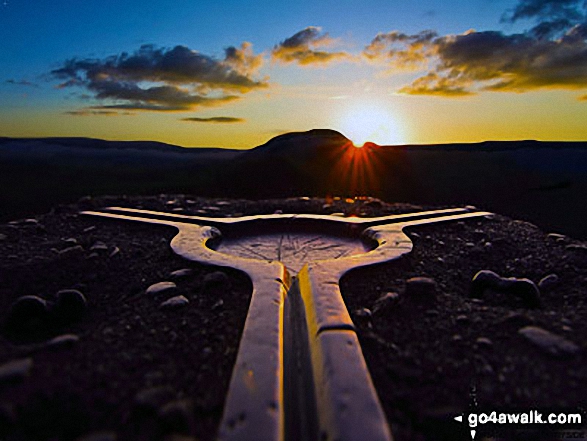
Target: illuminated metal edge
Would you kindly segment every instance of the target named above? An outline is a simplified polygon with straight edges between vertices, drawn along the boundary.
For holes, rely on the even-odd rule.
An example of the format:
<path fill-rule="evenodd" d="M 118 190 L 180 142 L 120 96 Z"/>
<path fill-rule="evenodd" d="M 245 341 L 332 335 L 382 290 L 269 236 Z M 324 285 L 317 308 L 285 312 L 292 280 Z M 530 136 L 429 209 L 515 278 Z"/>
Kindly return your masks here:
<path fill-rule="evenodd" d="M 311 372 L 320 435 L 323 439 L 357 441 L 366 439 L 389 441 L 392 437 L 361 351 L 357 336 L 339 289 L 340 278 L 351 269 L 396 259 L 412 250 L 412 242 L 402 230 L 406 227 L 492 215 L 487 212 L 468 212 L 464 209 L 426 211 L 427 216 L 454 213 L 450 215 L 421 219 L 423 212 L 377 218 L 339 218 L 332 216 L 308 215 L 267 215 L 265 219 L 285 219 L 302 218 L 364 224 L 364 236 L 377 242 L 378 246 L 370 252 L 339 259 L 320 261 L 306 265 L 299 274 L 296 283 L 303 302 Z M 284 314 L 284 306 L 290 285 L 290 277 L 282 263 L 268 262 L 222 254 L 207 247 L 206 242 L 221 235 L 214 226 L 203 226 L 179 221 L 200 221 L 218 225 L 243 221 L 252 221 L 255 217 L 225 219 L 188 217 L 131 209 L 110 209 L 111 212 L 82 212 L 87 215 L 173 226 L 179 231 L 170 244 L 175 253 L 189 260 L 239 269 L 248 274 L 253 283 L 253 292 L 226 401 L 218 438 L 225 441 L 250 440 L 281 441 L 285 439 L 284 384 L 284 327 L 288 321 Z M 162 219 L 145 218 L 116 213 L 126 213 L 162 217 Z M 404 222 L 381 225 L 395 220 Z"/>

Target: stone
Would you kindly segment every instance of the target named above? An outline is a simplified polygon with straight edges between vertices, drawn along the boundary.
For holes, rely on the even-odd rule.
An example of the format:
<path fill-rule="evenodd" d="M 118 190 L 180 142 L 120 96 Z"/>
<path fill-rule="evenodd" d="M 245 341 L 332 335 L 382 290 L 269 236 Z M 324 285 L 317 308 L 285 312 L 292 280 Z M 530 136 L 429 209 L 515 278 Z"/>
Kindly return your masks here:
<path fill-rule="evenodd" d="M 34 331 L 42 329 L 47 323 L 49 316 L 47 301 L 37 296 L 28 295 L 17 298 L 10 306 L 6 318 L 6 327 L 11 331 Z"/>
<path fill-rule="evenodd" d="M 134 403 L 136 409 L 146 409 L 157 410 L 166 403 L 175 398 L 175 394 L 172 388 L 168 386 L 158 386 L 140 390 L 135 396 Z"/>
<path fill-rule="evenodd" d="M 203 279 L 204 287 L 206 288 L 219 287 L 223 287 L 228 285 L 230 281 L 228 277 L 224 272 L 218 271 L 213 272 L 205 275 Z"/>
<path fill-rule="evenodd" d="M 177 433 L 190 435 L 193 431 L 194 425 L 194 419 L 191 401 L 183 399 L 185 400 L 177 400 L 166 403 L 159 411 L 159 418 L 165 433 Z"/>
<path fill-rule="evenodd" d="M 354 311 L 354 316 L 357 323 L 361 326 L 365 326 L 371 328 L 372 326 L 372 311 L 367 308 L 361 308 Z"/>
<path fill-rule="evenodd" d="M 562 357 L 575 355 L 580 352 L 580 348 L 573 342 L 565 338 L 550 332 L 542 328 L 535 326 L 527 326 L 518 330 L 518 333 L 534 345 L 540 349 L 546 354 L 555 357 Z"/>
<path fill-rule="evenodd" d="M 470 288 L 470 296 L 476 298 L 482 298 L 487 291 L 492 291 L 502 293 L 516 297 L 520 299 L 526 307 L 532 308 L 536 308 L 540 306 L 540 292 L 537 286 L 531 280 L 524 278 L 505 278 L 490 270 L 481 270 L 473 277 Z"/>
<path fill-rule="evenodd" d="M 169 274 L 169 278 L 173 280 L 178 280 L 187 278 L 193 275 L 193 270 L 189 268 L 185 268 L 183 269 L 175 270 Z"/>
<path fill-rule="evenodd" d="M 435 280 L 429 277 L 412 277 L 406 281 L 405 292 L 407 300 L 410 301 L 414 300 L 419 301 L 434 301 L 435 299 L 437 289 L 437 285 Z"/>
<path fill-rule="evenodd" d="M 172 310 L 179 309 L 188 305 L 190 301 L 182 295 L 178 295 L 180 296 L 175 296 L 163 302 L 158 307 L 163 310 Z"/>
<path fill-rule="evenodd" d="M 480 337 L 476 339 L 476 343 L 479 348 L 489 349 L 493 347 L 493 342 L 488 338 L 484 337 Z"/>
<path fill-rule="evenodd" d="M 570 244 L 565 247 L 565 249 L 572 252 L 576 252 L 587 253 L 587 245 L 583 244 Z"/>
<path fill-rule="evenodd" d="M 374 314 L 380 311 L 387 310 L 387 308 L 395 306 L 398 302 L 400 298 L 399 294 L 395 292 L 388 292 L 376 300 L 374 304 L 372 309 Z"/>
<path fill-rule="evenodd" d="M 547 290 L 551 289 L 559 283 L 559 278 L 557 274 L 549 274 L 541 279 L 538 284 L 538 288 L 542 291 L 543 290 Z"/>
<path fill-rule="evenodd" d="M 0 384 L 21 381 L 30 375 L 30 372 L 33 366 L 33 362 L 32 358 L 27 358 L 23 359 L 13 360 L 0 365 Z"/>
<path fill-rule="evenodd" d="M 5 234 L 1 234 L 0 232 L 0 241 L 3 241 L 7 239 L 7 235 Z"/>
<path fill-rule="evenodd" d="M 94 432 L 85 435 L 77 439 L 76 441 L 117 441 L 117 435 L 115 432 L 107 431 L 102 431 L 100 432 Z"/>
<path fill-rule="evenodd" d="M 90 251 L 99 251 L 97 252 L 104 251 L 108 251 L 108 247 L 105 243 L 100 241 L 96 241 L 90 248 Z"/>
<path fill-rule="evenodd" d="M 162 281 L 164 282 L 159 282 L 151 285 L 146 289 L 146 294 L 151 295 L 157 295 L 170 292 L 176 290 L 177 286 L 174 282 L 166 281 Z"/>
<path fill-rule="evenodd" d="M 84 254 L 84 249 L 81 245 L 77 245 L 75 246 L 71 246 L 59 251 L 58 253 L 61 258 L 75 258 L 80 256 Z"/>
<path fill-rule="evenodd" d="M 111 258 L 119 254 L 120 254 L 120 250 L 116 245 L 110 253 L 109 256 Z"/>
<path fill-rule="evenodd" d="M 535 322 L 531 318 L 526 315 L 520 313 L 512 312 L 507 315 L 501 319 L 497 321 L 496 325 L 499 327 L 503 327 L 515 330 L 517 330 L 522 327 L 531 325 Z"/>
<path fill-rule="evenodd" d="M 65 334 L 55 337 L 47 342 L 45 346 L 50 349 L 64 349 L 73 347 L 79 340 L 78 336 L 74 334 Z"/>
<path fill-rule="evenodd" d="M 79 290 L 71 289 L 65 289 L 57 292 L 55 296 L 56 300 L 53 312 L 57 319 L 66 322 L 72 322 L 80 320 L 85 314 L 87 310 L 87 301 L 84 295 Z"/>

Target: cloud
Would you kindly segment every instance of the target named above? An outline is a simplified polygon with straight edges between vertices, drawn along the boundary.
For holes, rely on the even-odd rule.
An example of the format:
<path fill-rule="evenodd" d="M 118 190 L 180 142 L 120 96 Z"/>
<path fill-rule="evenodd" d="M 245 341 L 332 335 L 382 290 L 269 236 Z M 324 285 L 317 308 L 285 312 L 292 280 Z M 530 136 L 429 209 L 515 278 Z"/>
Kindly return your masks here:
<path fill-rule="evenodd" d="M 421 95 L 425 94 L 450 97 L 470 95 L 481 91 L 524 92 L 541 89 L 559 89 L 574 90 L 587 89 L 587 24 L 579 23 L 568 27 L 562 35 L 554 36 L 543 33 L 539 36 L 534 28 L 524 33 L 508 34 L 498 31 L 470 31 L 457 35 L 437 36 L 433 31 L 425 31 L 419 34 L 408 35 L 395 31 L 385 34 L 378 34 L 362 54 L 369 59 L 386 62 L 391 68 L 418 68 L 425 73 L 408 85 L 400 89 L 401 93 Z"/>
<path fill-rule="evenodd" d="M 241 118 L 231 117 L 214 117 L 206 118 L 193 117 L 189 118 L 184 118 L 180 120 L 189 122 L 212 123 L 219 123 L 223 124 L 228 123 L 238 123 L 245 122 L 245 120 Z"/>
<path fill-rule="evenodd" d="M 438 35 L 435 31 L 427 30 L 416 34 L 410 35 L 396 31 L 392 31 L 388 33 L 379 33 L 363 51 L 363 56 L 372 61 L 383 61 L 391 64 L 394 68 L 405 69 L 414 69 L 428 62 L 429 58 L 434 54 L 434 47 L 431 43 Z"/>
<path fill-rule="evenodd" d="M 5 82 L 9 84 L 16 85 L 32 87 L 39 87 L 39 85 L 35 83 L 25 80 L 19 80 L 9 79 L 5 81 Z"/>
<path fill-rule="evenodd" d="M 271 53 L 272 60 L 283 63 L 297 63 L 304 66 L 311 65 L 323 65 L 337 60 L 350 59 L 351 55 L 346 52 L 333 52 L 320 50 L 333 44 L 333 40 L 326 34 L 321 34 L 321 28 L 310 26 L 286 39 L 274 47 Z"/>
<path fill-rule="evenodd" d="M 240 48 L 238 48 L 231 46 L 225 49 L 225 64 L 231 67 L 240 74 L 248 76 L 256 73 L 264 63 L 263 54 L 254 55 L 252 48 L 252 44 L 247 42 L 243 42 Z"/>
<path fill-rule="evenodd" d="M 200 107 L 207 107 L 219 105 L 239 99 L 241 95 L 254 90 L 268 87 L 267 80 L 258 80 L 253 77 L 262 64 L 262 56 L 254 56 L 250 43 L 244 43 L 240 48 L 230 47 L 225 50 L 225 60 L 219 60 L 182 46 L 171 48 L 158 48 L 152 45 L 144 45 L 132 54 L 124 53 L 100 59 L 83 59 L 75 58 L 68 60 L 59 68 L 51 72 L 52 77 L 61 81 L 57 88 L 81 87 L 92 93 L 94 98 L 102 104 L 97 108 L 163 111 L 185 111 Z"/>
<path fill-rule="evenodd" d="M 67 111 L 63 113 L 67 115 L 78 116 L 116 116 L 120 115 L 120 113 L 115 111 L 95 110 L 87 109 L 80 109 L 82 110 L 68 111 Z"/>

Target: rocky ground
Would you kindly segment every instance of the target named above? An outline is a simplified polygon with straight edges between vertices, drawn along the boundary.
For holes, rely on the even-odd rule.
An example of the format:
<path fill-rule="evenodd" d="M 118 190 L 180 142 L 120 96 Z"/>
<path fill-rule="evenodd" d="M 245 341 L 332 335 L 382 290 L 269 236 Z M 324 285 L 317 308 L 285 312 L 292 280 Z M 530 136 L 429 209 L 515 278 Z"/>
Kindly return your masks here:
<path fill-rule="evenodd" d="M 180 195 L 162 195 L 154 197 L 84 198 L 75 206 L 57 207 L 49 213 L 0 225 L 0 421 L 0 440 L 214 440 L 251 293 L 249 278 L 238 272 L 190 263 L 174 255 L 168 246 L 173 229 L 82 217 L 78 211 L 114 205 L 213 216 L 232 216 L 281 212 L 330 213 L 372 216 L 431 208 L 364 200 L 302 198 L 260 201 L 204 199 Z M 397 440 L 452 440 L 461 428 L 451 417 L 474 407 L 492 410 L 542 408 L 575 410 L 587 404 L 587 246 L 570 238 L 545 232 L 529 224 L 497 216 L 490 219 L 415 227 L 409 231 L 415 251 L 398 261 L 354 271 L 341 280 L 342 293 L 357 327 L 368 366 Z M 518 439 L 538 439 L 530 433 Z"/>

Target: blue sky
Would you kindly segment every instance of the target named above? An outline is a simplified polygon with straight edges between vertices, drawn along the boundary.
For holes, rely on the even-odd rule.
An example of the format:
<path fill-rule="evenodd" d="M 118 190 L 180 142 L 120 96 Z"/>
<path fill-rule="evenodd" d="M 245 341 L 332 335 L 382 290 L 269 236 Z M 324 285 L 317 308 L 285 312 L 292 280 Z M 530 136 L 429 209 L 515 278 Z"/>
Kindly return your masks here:
<path fill-rule="evenodd" d="M 113 139 L 155 139 L 187 145 L 214 145 L 252 147 L 278 132 L 328 126 L 336 129 L 353 130 L 339 125 L 354 108 L 380 106 L 356 116 L 355 120 L 368 125 L 384 124 L 368 118 L 387 118 L 397 135 L 388 137 L 389 143 L 472 141 L 489 138 L 510 139 L 525 137 L 567 139 L 585 139 L 586 133 L 562 111 L 558 125 L 545 132 L 546 116 L 567 99 L 570 107 L 565 111 L 585 114 L 586 103 L 568 95 L 587 87 L 583 72 L 570 85 L 561 81 L 562 75 L 543 85 L 519 70 L 506 75 L 525 77 L 504 92 L 487 92 L 481 86 L 485 80 L 460 58 L 458 70 L 467 74 L 458 85 L 446 85 L 446 77 L 427 77 L 424 87 L 416 88 L 415 78 L 448 73 L 422 64 L 416 69 L 405 69 L 382 52 L 369 61 L 362 52 L 378 34 L 396 31 L 412 37 L 431 29 L 439 40 L 451 35 L 465 36 L 473 28 L 479 37 L 490 37 L 489 30 L 509 38 L 491 44 L 511 43 L 510 34 L 526 32 L 548 13 L 555 15 L 559 12 L 552 4 L 566 4 L 580 12 L 585 6 L 578 0 L 495 0 L 402 2 L 398 1 L 304 1 L 292 2 L 190 1 L 159 2 L 151 1 L 39 1 L 7 0 L 0 8 L 0 136 L 92 136 Z M 151 44 L 157 50 L 168 50 L 180 46 L 223 63 L 226 48 L 234 47 L 262 60 L 257 65 L 233 68 L 259 84 L 213 105 L 190 104 L 191 108 L 165 108 L 176 113 L 138 109 L 135 104 L 83 82 L 66 88 L 64 78 L 75 79 L 72 72 L 54 75 L 69 60 L 106 60 L 110 56 L 135 53 L 142 45 Z M 291 38 L 329 57 L 332 52 L 341 56 L 321 61 L 287 58 L 286 51 L 277 54 L 277 46 Z M 437 113 L 449 111 L 469 124 L 467 131 L 428 130 L 412 118 L 426 112 L 429 124 L 448 125 Z M 501 19 L 510 10 L 542 6 L 542 12 L 507 22 Z M 528 112 L 515 126 L 502 130 L 508 112 Z M 132 85 L 144 88 L 171 85 L 153 80 L 153 75 L 148 75 Z M 102 115 L 115 113 L 103 110 L 119 104 L 134 108 L 111 119 Z M 442 45 L 429 39 L 425 57 L 433 57 Z M 494 123 L 480 130 L 481 122 L 466 119 L 473 113 Z M 235 124 L 203 124 L 207 118 L 213 123 L 217 117 L 233 118 Z M 414 52 L 415 39 L 401 43 Z M 174 88 L 202 86 L 197 84 L 173 84 Z M 441 62 L 456 62 L 442 54 Z M 222 94 L 212 86 L 212 97 Z M 578 60 L 581 69 L 585 69 L 584 60 Z M 191 118 L 200 124 L 184 122 Z M 241 44 L 250 43 L 246 50 Z"/>

